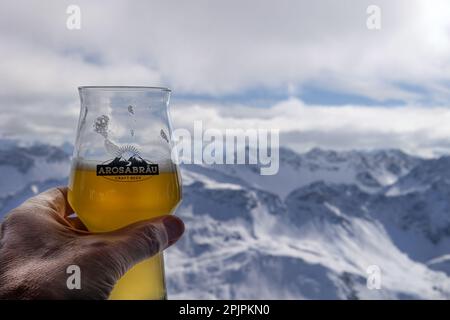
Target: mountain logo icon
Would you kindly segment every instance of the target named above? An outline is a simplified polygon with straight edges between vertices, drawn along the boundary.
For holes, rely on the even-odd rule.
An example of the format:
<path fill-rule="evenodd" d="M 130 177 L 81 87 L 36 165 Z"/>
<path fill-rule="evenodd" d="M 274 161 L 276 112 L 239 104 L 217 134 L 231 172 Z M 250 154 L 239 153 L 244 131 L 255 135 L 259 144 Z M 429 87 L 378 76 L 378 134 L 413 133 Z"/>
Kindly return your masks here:
<path fill-rule="evenodd" d="M 110 163 L 109 161 L 109 165 L 122 166 L 139 166 L 144 165 L 148 162 L 139 156 L 135 155 L 136 156 L 132 156 L 127 159 L 126 159 L 122 157 L 118 157 L 114 158 Z"/>

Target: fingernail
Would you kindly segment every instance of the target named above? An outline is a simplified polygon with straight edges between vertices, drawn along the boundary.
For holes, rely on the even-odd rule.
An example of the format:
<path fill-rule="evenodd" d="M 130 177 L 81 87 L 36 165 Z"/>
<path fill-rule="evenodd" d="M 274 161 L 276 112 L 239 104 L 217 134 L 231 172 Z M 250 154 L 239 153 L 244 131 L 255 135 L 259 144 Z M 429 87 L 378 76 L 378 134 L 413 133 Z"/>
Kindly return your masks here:
<path fill-rule="evenodd" d="M 180 238 L 184 231 L 184 223 L 178 218 L 174 216 L 170 215 L 165 217 L 164 217 L 162 221 L 166 229 L 168 238 L 169 245 L 172 244 Z"/>

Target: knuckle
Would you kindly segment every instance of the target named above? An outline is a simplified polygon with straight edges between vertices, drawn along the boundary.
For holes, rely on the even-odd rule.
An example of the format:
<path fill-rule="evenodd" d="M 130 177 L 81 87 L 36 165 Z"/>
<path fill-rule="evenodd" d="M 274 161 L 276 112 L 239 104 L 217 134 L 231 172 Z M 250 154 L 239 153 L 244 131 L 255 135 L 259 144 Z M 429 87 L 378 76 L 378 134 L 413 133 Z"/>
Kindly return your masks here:
<path fill-rule="evenodd" d="M 98 236 L 99 235 L 94 235 L 85 237 L 79 239 L 81 243 L 79 243 L 84 249 L 97 251 L 103 249 L 107 247 L 111 244 L 111 241 L 106 238 Z"/>
<path fill-rule="evenodd" d="M 149 253 L 150 254 L 158 252 L 164 249 L 167 237 L 163 228 L 161 228 L 153 224 L 143 226 L 140 231 L 139 229 L 138 235 L 140 235 L 140 241 L 142 245 L 146 247 Z"/>
<path fill-rule="evenodd" d="M 14 228 L 15 226 L 22 225 L 25 221 L 26 217 L 21 210 L 15 209 L 13 209 L 6 215 L 2 224 L 2 231 L 10 228 Z"/>

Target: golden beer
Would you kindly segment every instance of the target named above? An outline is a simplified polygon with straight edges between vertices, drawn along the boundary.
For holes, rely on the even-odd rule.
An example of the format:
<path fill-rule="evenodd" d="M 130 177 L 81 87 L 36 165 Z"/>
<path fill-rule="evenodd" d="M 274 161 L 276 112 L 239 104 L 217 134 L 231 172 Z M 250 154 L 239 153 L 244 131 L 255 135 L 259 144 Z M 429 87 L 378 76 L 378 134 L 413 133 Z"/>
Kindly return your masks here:
<path fill-rule="evenodd" d="M 135 175 L 127 177 L 125 181 L 118 179 L 121 177 L 108 177 L 98 176 L 95 167 L 74 162 L 71 172 L 68 199 L 71 206 L 88 229 L 93 232 L 104 232 L 116 230 L 135 222 L 173 213 L 181 199 L 181 189 L 179 177 L 176 167 L 168 171 L 161 171 L 158 175 L 146 176 Z M 131 269 L 118 281 L 111 294 L 109 299 L 165 299 L 166 295 L 164 279 L 164 265 L 162 253 L 155 256 L 136 265 Z"/>

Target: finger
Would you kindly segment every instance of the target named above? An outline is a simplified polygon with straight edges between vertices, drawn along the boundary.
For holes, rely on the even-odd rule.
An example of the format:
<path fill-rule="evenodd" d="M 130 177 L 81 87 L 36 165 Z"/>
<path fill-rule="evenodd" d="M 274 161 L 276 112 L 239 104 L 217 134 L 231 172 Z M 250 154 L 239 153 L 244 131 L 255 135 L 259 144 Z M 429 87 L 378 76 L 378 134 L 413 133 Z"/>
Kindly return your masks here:
<path fill-rule="evenodd" d="M 67 187 L 56 187 L 58 188 L 53 188 L 39 194 L 34 197 L 30 198 L 27 202 L 29 203 L 38 204 L 51 209 L 60 217 L 64 218 L 73 213 L 73 210 L 67 200 Z"/>
<path fill-rule="evenodd" d="M 121 229 L 111 232 L 94 235 L 104 243 L 109 243 L 105 246 L 101 246 L 101 250 L 108 250 L 111 256 L 117 258 L 118 263 L 127 264 L 121 267 L 126 271 L 135 264 L 160 252 L 177 241 L 184 232 L 184 223 L 177 217 L 171 215 L 164 216 L 149 220 L 136 223 Z M 93 247 L 99 247 L 97 242 Z"/>
<path fill-rule="evenodd" d="M 59 199 L 58 203 L 60 206 L 58 213 L 59 212 L 63 214 L 65 218 L 66 217 L 74 213 L 74 211 L 70 204 L 68 200 L 68 188 L 65 186 L 60 186 L 56 188 L 56 189 L 60 191 L 61 195 L 57 195 L 58 201 Z"/>

